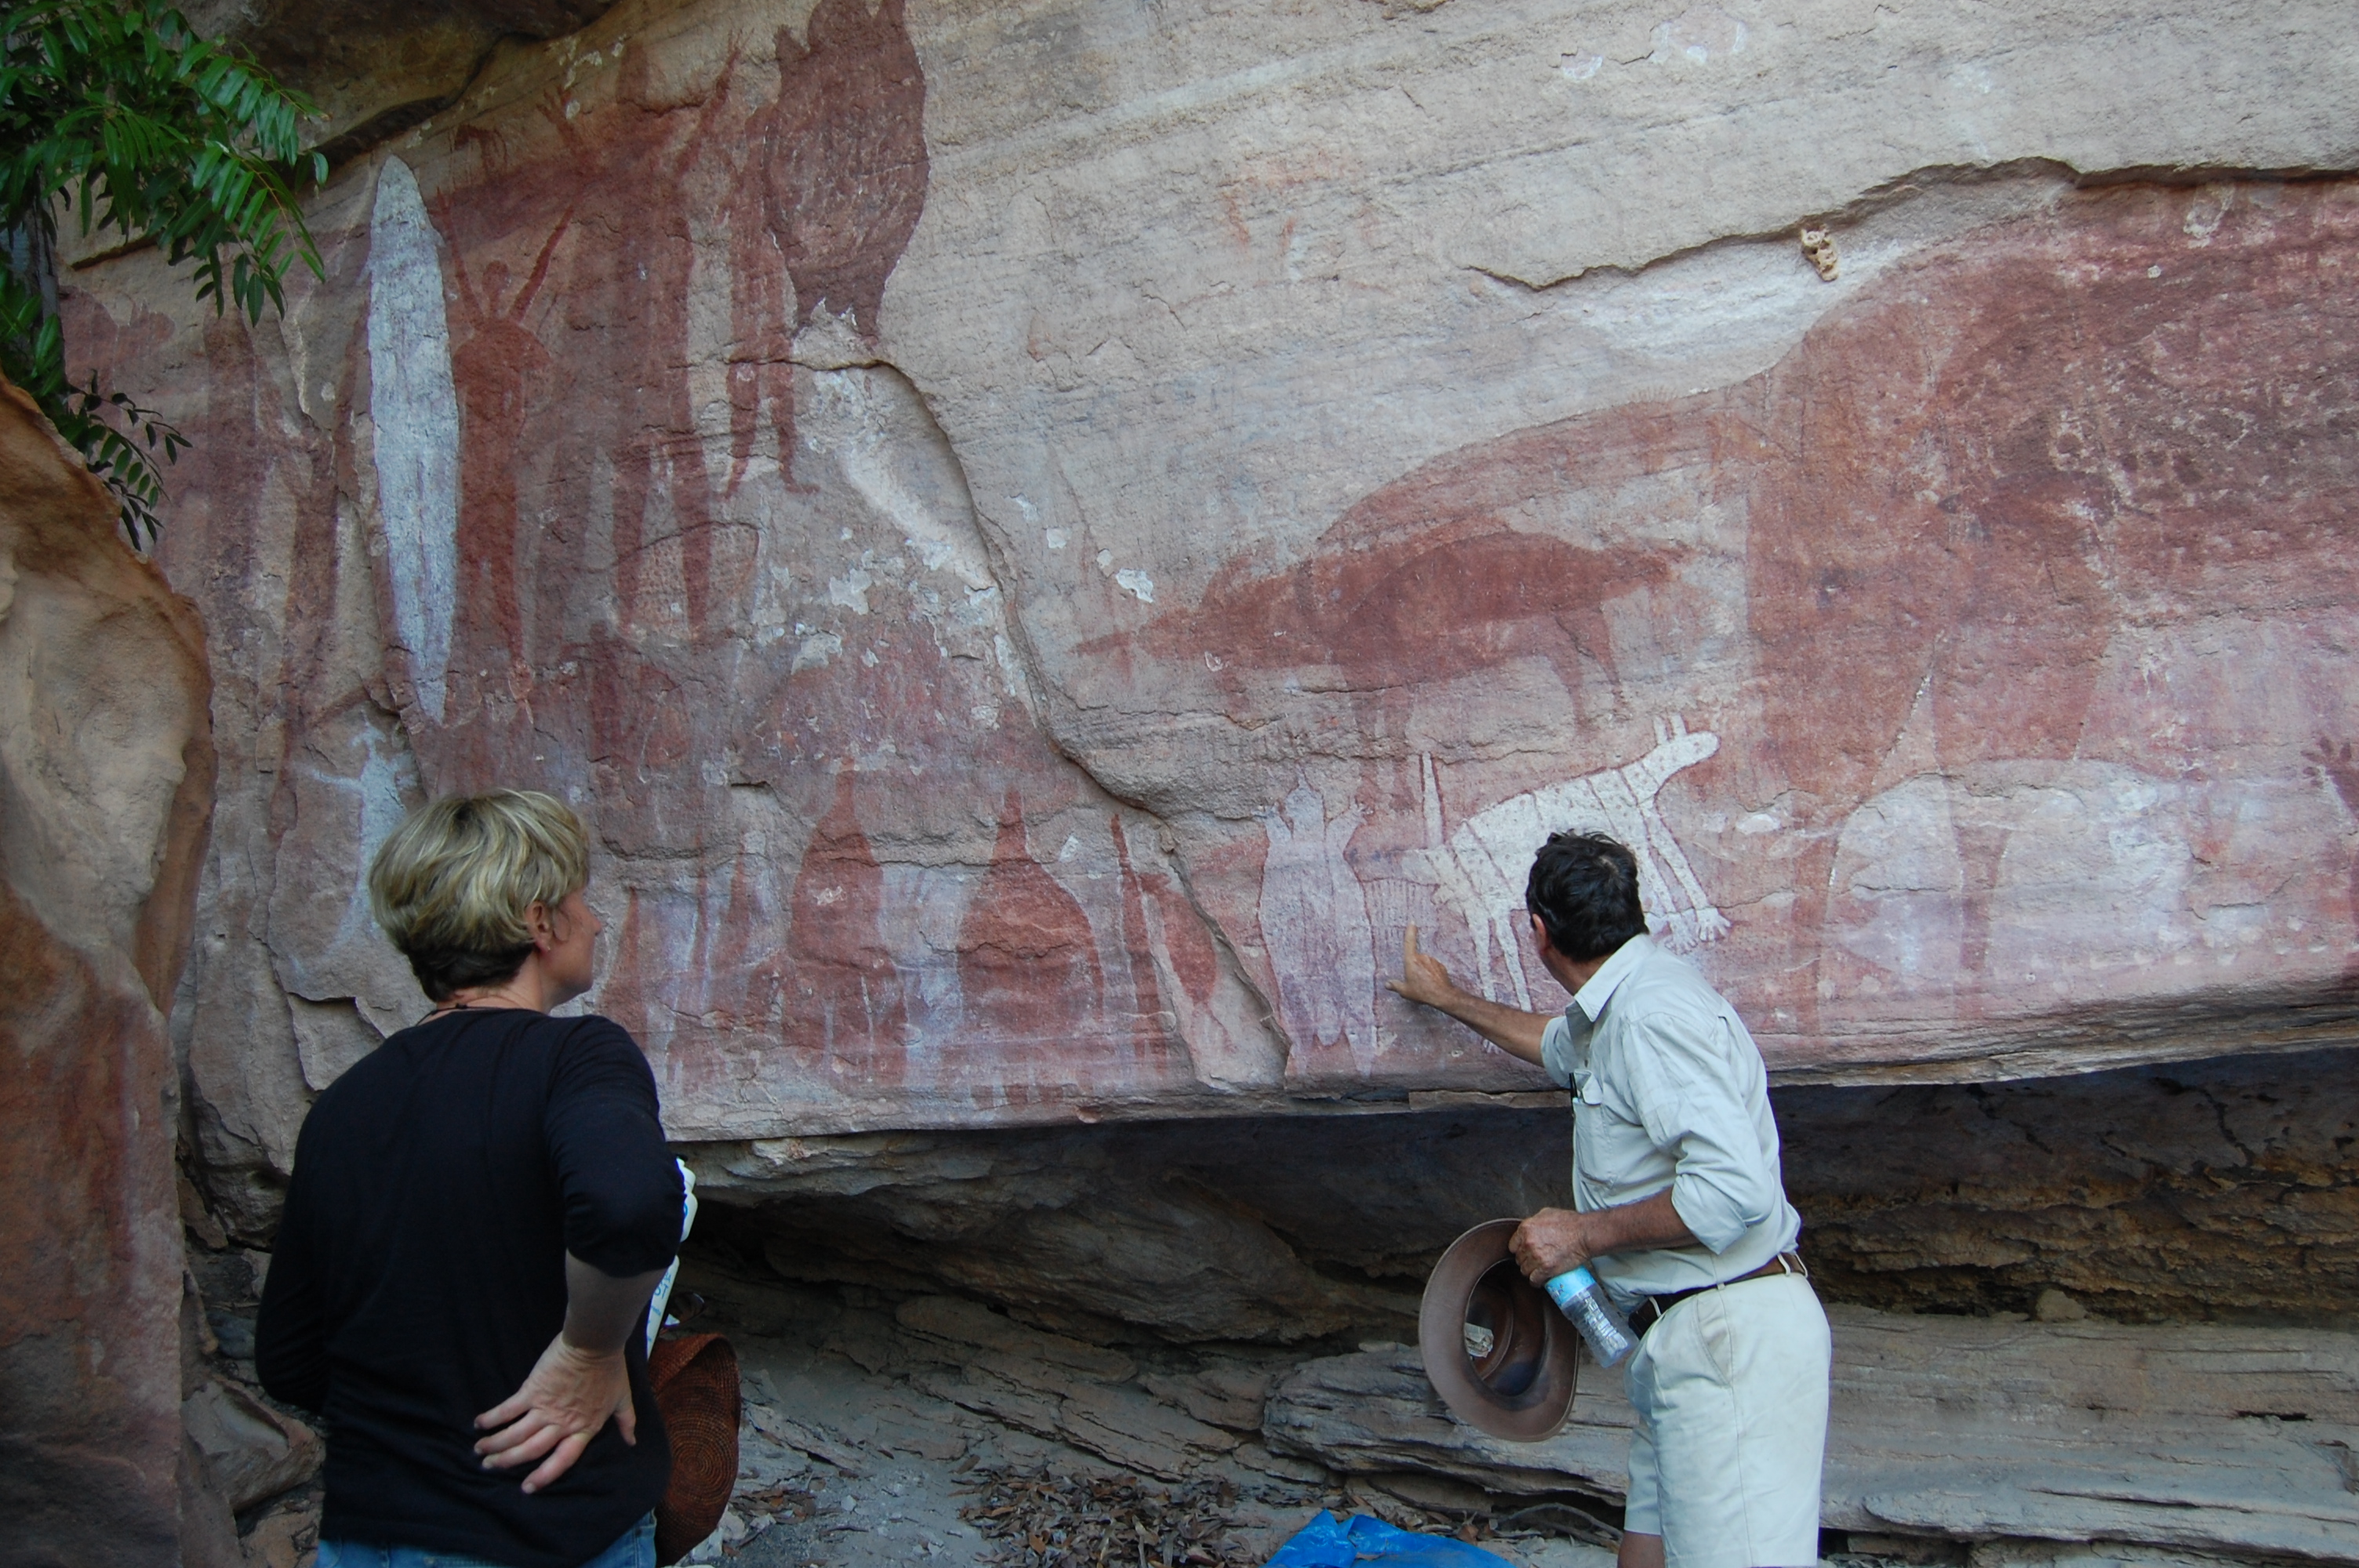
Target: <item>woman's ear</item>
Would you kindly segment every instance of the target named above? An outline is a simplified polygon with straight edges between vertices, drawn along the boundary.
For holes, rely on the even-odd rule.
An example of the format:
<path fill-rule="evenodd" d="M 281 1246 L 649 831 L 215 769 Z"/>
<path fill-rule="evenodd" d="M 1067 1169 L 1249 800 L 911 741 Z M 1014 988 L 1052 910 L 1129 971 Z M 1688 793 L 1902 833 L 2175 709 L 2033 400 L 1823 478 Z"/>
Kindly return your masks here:
<path fill-rule="evenodd" d="M 550 908 L 543 901 L 535 900 L 526 910 L 524 919 L 536 950 L 545 953 L 554 948 L 560 939 L 555 929 Z"/>

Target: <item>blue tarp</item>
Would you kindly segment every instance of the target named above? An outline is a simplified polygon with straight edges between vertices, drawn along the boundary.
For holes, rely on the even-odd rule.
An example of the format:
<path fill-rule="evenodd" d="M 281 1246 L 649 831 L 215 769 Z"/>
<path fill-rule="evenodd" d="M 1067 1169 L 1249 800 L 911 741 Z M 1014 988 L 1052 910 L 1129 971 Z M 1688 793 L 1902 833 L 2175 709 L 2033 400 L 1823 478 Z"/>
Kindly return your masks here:
<path fill-rule="evenodd" d="M 1266 1568 L 1353 1568 L 1358 1563 L 1374 1561 L 1393 1568 L 1504 1568 L 1506 1559 L 1451 1538 L 1410 1533 L 1367 1516 L 1355 1516 L 1346 1522 L 1322 1511 L 1269 1558 Z"/>

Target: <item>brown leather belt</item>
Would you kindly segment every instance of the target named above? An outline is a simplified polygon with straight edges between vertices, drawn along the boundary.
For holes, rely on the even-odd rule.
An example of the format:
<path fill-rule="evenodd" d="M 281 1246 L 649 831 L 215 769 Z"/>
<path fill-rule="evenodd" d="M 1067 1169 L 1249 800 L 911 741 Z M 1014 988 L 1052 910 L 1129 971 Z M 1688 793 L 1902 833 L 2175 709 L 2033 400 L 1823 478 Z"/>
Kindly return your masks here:
<path fill-rule="evenodd" d="M 1709 1286 L 1648 1296 L 1630 1315 L 1629 1322 L 1634 1332 L 1641 1337 L 1678 1303 L 1690 1297 L 1747 1281 L 1775 1275 L 1798 1275 L 1808 1280 L 1809 1271 L 1798 1252 L 1788 1251 L 1779 1254 L 1768 1263 L 1744 1275 Z"/>

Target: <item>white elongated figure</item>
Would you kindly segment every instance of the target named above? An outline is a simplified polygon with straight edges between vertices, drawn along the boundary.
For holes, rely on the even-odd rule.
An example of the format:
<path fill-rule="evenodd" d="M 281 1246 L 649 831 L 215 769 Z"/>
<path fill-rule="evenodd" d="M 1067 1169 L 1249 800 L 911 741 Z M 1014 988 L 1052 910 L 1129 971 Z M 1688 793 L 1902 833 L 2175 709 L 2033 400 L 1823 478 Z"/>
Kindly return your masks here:
<path fill-rule="evenodd" d="M 1373 1069 L 1377 1044 L 1375 1009 L 1376 980 L 1373 933 L 1364 891 L 1345 855 L 1349 840 L 1366 817 L 1356 801 L 1342 816 L 1329 820 L 1322 795 L 1305 780 L 1286 798 L 1284 814 L 1272 811 L 1263 817 L 1268 842 L 1258 915 L 1277 986 L 1280 1018 L 1292 1039 L 1306 1046 L 1346 1042 L 1356 1070 L 1364 1075 Z"/>
<path fill-rule="evenodd" d="M 412 172 L 399 158 L 388 158 L 380 173 L 371 218 L 367 333 L 378 510 L 386 547 L 395 635 L 406 650 L 419 706 L 437 723 L 443 719 L 457 587 L 456 542 L 460 482 L 458 407 L 438 243 Z"/>

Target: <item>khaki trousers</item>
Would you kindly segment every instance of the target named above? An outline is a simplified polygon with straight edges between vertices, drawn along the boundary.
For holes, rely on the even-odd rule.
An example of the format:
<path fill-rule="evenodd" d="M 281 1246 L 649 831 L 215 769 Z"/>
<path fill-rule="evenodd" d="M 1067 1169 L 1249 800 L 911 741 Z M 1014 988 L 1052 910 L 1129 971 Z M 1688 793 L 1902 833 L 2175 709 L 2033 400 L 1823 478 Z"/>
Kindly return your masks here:
<path fill-rule="evenodd" d="M 1626 1530 L 1663 1538 L 1667 1568 L 1805 1568 L 1817 1563 L 1821 1480 L 1828 1416 L 1831 1340 L 1827 1318 L 1807 1278 L 1777 1274 L 1707 1291 L 1677 1304 L 1647 1333 L 1626 1367 L 1625 1386 L 1638 1420 L 1632 1439 Z"/>

